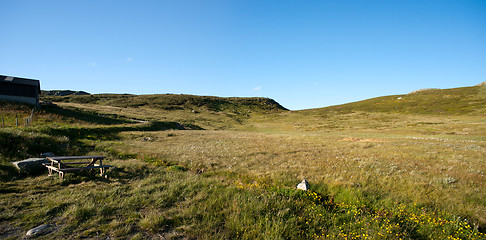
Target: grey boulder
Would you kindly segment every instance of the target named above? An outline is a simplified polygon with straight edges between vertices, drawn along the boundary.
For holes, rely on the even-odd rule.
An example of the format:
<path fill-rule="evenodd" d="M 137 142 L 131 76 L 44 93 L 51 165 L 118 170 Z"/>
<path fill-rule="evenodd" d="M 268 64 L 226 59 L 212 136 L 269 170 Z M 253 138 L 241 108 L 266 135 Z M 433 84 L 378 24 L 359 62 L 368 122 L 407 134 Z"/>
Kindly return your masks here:
<path fill-rule="evenodd" d="M 50 162 L 45 158 L 30 158 L 25 160 L 17 161 L 12 163 L 19 171 L 21 173 L 30 174 L 44 172 L 47 168 L 41 164 L 47 164 Z"/>

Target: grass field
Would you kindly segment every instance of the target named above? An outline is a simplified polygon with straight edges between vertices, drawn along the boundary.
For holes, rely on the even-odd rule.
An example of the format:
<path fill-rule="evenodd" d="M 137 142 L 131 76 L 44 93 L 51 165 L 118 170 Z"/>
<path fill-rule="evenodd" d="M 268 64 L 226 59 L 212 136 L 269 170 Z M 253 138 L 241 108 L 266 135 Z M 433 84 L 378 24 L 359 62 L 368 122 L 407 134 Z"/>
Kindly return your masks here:
<path fill-rule="evenodd" d="M 112 239 L 378 239 L 486 239 L 486 127 L 484 87 L 432 90 L 407 95 L 383 97 L 345 105 L 300 111 L 288 111 L 267 99 L 221 99 L 210 97 L 200 101 L 194 96 L 150 96 L 114 95 L 48 98 L 60 107 L 38 111 L 33 125 L 28 128 L 7 127 L 0 129 L 1 155 L 0 238 L 11 239 L 21 238 L 28 229 L 46 223 L 53 225 L 54 231 L 41 237 L 47 239 L 81 238 Z M 41 154 L 48 151 L 66 155 L 103 154 L 108 156 L 108 163 L 117 167 L 109 171 L 107 179 L 90 174 L 68 174 L 64 181 L 43 174 L 36 176 L 19 176 L 7 162 Z M 1 113 L 8 118 L 28 112 L 28 108 L 5 103 Z M 309 181 L 312 190 L 305 192 L 294 188 L 304 178 Z"/>

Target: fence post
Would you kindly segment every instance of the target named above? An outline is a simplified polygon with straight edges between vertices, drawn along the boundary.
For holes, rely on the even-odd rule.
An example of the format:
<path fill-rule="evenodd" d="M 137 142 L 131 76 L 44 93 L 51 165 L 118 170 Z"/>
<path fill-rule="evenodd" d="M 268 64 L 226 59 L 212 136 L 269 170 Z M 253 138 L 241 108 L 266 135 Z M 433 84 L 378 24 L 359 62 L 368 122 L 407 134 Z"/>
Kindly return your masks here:
<path fill-rule="evenodd" d="M 34 107 L 31 112 L 30 116 L 26 119 L 28 119 L 28 122 L 27 127 L 30 126 L 31 122 L 32 123 L 34 116 L 36 108 L 37 107 Z"/>
<path fill-rule="evenodd" d="M 16 116 L 16 126 L 17 128 L 19 124 L 18 121 L 18 116 Z"/>
<path fill-rule="evenodd" d="M 4 117 L 3 116 L 1 117 L 2 123 L 2 127 L 4 127 L 5 126 L 4 121 Z"/>

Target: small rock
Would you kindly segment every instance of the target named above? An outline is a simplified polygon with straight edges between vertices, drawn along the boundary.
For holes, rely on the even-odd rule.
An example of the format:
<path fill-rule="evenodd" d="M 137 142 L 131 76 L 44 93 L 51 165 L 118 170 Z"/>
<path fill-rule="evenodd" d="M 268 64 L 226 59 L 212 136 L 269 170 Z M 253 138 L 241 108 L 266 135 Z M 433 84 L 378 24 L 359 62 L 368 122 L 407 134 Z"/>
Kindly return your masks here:
<path fill-rule="evenodd" d="M 309 184 L 305 178 L 302 182 L 297 185 L 297 189 L 300 189 L 306 191 L 309 189 Z"/>
<path fill-rule="evenodd" d="M 29 230 L 26 234 L 26 236 L 33 236 L 40 235 L 48 233 L 49 229 L 51 226 L 48 224 L 43 224 L 39 226 Z"/>

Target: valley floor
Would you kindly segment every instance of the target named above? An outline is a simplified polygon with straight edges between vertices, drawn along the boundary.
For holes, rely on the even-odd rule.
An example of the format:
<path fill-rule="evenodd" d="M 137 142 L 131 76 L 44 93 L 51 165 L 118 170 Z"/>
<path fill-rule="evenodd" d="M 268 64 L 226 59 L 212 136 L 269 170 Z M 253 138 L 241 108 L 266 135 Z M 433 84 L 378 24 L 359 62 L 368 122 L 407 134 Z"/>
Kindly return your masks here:
<path fill-rule="evenodd" d="M 316 112 L 286 112 L 271 114 L 257 114 L 247 118 L 235 120 L 231 114 L 223 116 L 225 120 L 212 125 L 198 118 L 209 119 L 216 116 L 212 113 L 197 115 L 187 123 L 186 113 L 180 112 L 164 119 L 188 124 L 203 125 L 206 130 L 155 129 L 144 123 L 83 124 L 34 129 L 29 137 L 8 129 L 8 134 L 34 138 L 43 134 L 69 137 L 68 143 L 83 146 L 69 150 L 90 154 L 108 154 L 109 164 L 117 167 L 109 171 L 107 180 L 90 174 L 68 174 L 64 181 L 44 175 L 6 178 L 0 183 L 0 238 L 20 238 L 28 229 L 46 223 L 51 224 L 52 232 L 39 237 L 49 239 L 59 238 L 130 239 L 306 239 L 312 238 L 335 239 L 486 239 L 486 119 L 473 116 L 436 116 L 357 112 L 337 115 L 323 115 Z M 294 189 L 303 178 L 309 181 L 311 190 L 306 192 Z M 104 113 L 123 115 L 119 108 L 102 109 Z M 133 111 L 126 109 L 128 118 L 134 118 Z M 71 135 L 76 129 L 87 134 Z M 85 110 L 98 111 L 97 107 L 89 106 Z M 72 104 L 68 107 L 82 107 Z"/>

